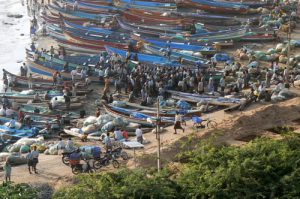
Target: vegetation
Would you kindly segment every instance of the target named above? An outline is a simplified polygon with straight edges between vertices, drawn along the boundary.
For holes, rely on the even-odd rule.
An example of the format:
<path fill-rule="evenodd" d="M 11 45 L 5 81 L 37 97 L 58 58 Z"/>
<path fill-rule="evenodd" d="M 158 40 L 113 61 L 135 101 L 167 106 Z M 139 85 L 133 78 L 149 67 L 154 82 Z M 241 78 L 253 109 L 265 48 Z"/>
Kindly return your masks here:
<path fill-rule="evenodd" d="M 290 133 L 285 133 L 283 139 L 279 140 L 275 140 L 264 138 L 259 138 L 242 147 L 238 147 L 216 146 L 210 143 L 201 143 L 192 151 L 186 152 L 182 154 L 186 163 L 181 164 L 177 170 L 167 168 L 158 174 L 157 173 L 143 170 L 123 170 L 116 173 L 103 173 L 92 175 L 83 175 L 78 177 L 78 183 L 69 187 L 62 189 L 54 195 L 54 198 L 125 198 L 297 198 L 300 194 L 300 138 L 296 134 Z"/>
<path fill-rule="evenodd" d="M 0 185 L 0 198 L 5 199 L 33 199 L 38 198 L 38 191 L 34 188 L 30 186 L 27 184 L 20 184 L 6 183 L 2 183 L 4 184 Z"/>

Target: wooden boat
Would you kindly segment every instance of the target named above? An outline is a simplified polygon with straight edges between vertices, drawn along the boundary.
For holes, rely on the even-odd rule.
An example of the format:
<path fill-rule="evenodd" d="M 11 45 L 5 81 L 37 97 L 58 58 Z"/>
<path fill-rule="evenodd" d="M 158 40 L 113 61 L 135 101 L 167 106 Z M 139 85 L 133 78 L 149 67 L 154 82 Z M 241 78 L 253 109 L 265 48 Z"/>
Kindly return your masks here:
<path fill-rule="evenodd" d="M 63 92 L 64 87 L 57 87 L 55 89 L 55 86 L 51 87 L 46 87 L 40 86 L 42 87 L 35 87 L 34 90 L 35 91 L 41 95 L 45 95 L 45 94 L 48 90 L 50 93 L 55 92 L 60 92 L 61 94 L 56 96 L 64 95 L 63 94 L 62 90 Z M 76 90 L 76 96 L 83 96 L 89 94 L 93 92 L 93 89 L 85 89 L 83 90 Z M 10 88 L 15 91 L 22 92 L 20 91 L 24 91 L 24 89 L 28 89 L 28 87 L 24 88 L 26 87 L 15 86 L 11 86 Z M 52 94 L 51 97 L 53 97 Z"/>
<path fill-rule="evenodd" d="M 126 49 L 128 48 L 128 40 L 117 40 L 114 38 L 110 39 L 109 37 L 105 38 L 106 37 L 90 36 L 82 36 L 77 34 L 73 32 L 68 31 L 64 31 L 64 35 L 69 39 L 72 41 L 86 44 L 95 46 L 96 47 L 102 47 L 106 45 L 112 46 L 117 48 Z"/>
<path fill-rule="evenodd" d="M 33 89 L 37 89 L 42 88 L 45 90 L 48 90 L 60 88 L 60 86 L 53 86 L 53 81 L 49 79 L 45 79 L 37 77 L 33 77 Z M 11 73 L 4 69 L 3 68 L 3 73 L 4 73 L 9 76 L 10 76 L 13 81 L 13 83 L 12 87 L 24 87 L 28 88 L 28 78 L 23 76 L 19 76 Z M 61 89 L 64 87 L 72 88 L 72 82 L 68 81 L 65 81 L 61 87 Z M 84 83 L 78 85 L 78 89 L 85 88 L 86 88 Z"/>
<path fill-rule="evenodd" d="M 145 1 L 127 0 L 118 0 L 114 2 L 114 4 L 116 7 L 127 8 L 132 8 L 141 9 L 148 10 L 146 9 L 157 10 L 175 10 L 177 9 L 177 5 L 175 4 L 167 3 L 153 2 Z"/>
<path fill-rule="evenodd" d="M 33 74 L 34 73 L 35 73 L 40 75 L 44 77 L 51 78 L 53 73 L 54 74 L 57 71 L 59 71 L 61 75 L 64 80 L 71 80 L 72 78 L 70 73 L 68 72 L 63 72 L 61 68 L 61 66 L 53 66 L 53 67 L 45 65 L 42 65 L 28 58 L 27 59 L 28 66 Z M 90 76 L 88 77 L 91 81 L 92 82 L 101 82 L 97 76 Z M 79 75 L 77 77 L 79 81 L 81 78 L 81 76 Z"/>
<path fill-rule="evenodd" d="M 173 49 L 176 49 L 189 51 L 200 52 L 203 54 L 212 54 L 216 53 L 216 51 L 212 46 L 204 45 L 199 45 L 187 44 L 180 42 L 173 42 L 169 41 L 169 42 L 161 40 L 157 40 L 145 38 L 140 37 L 140 40 L 163 48 L 167 48 L 168 46 Z"/>
<path fill-rule="evenodd" d="M 68 39 L 64 34 L 54 30 L 49 30 L 50 36 L 56 40 L 59 45 L 60 46 L 64 47 L 67 51 L 76 53 L 81 54 L 95 55 L 99 55 L 100 52 L 105 52 L 105 48 L 104 46 L 94 45 L 96 42 L 93 44 L 88 44 L 74 39 L 72 40 Z"/>
<path fill-rule="evenodd" d="M 172 62 L 165 57 L 157 56 L 148 54 L 134 53 L 135 54 L 131 56 L 132 58 L 136 55 L 138 59 L 139 62 L 143 62 L 148 63 L 160 65 L 176 66 L 180 66 L 181 65 L 177 62 Z M 106 49 L 109 54 L 110 54 L 114 53 L 119 55 L 124 58 L 126 58 L 126 54 L 127 52 L 123 50 L 115 48 L 109 46 L 105 46 Z"/>
<path fill-rule="evenodd" d="M 84 2 L 78 2 L 78 5 L 77 10 L 79 10 L 79 11 L 93 14 L 97 14 L 104 13 L 102 14 L 109 13 L 119 13 L 117 12 L 121 9 L 112 6 L 106 5 L 98 5 L 90 3 Z M 73 8 L 74 2 L 72 1 L 66 1 L 67 5 L 67 9 L 72 10 Z"/>
<path fill-rule="evenodd" d="M 185 93 L 177 91 L 173 91 L 169 90 L 167 92 L 171 94 L 171 97 L 175 99 L 182 100 L 193 103 L 204 102 L 202 103 L 207 103 L 211 105 L 222 106 L 231 106 L 233 105 L 241 102 L 241 99 L 233 98 L 217 97 L 209 95 L 201 95 L 189 93 Z"/>
<path fill-rule="evenodd" d="M 109 106 L 107 104 L 103 104 L 104 110 L 105 108 L 106 113 L 114 117 L 123 117 L 121 118 L 125 119 L 130 122 L 141 124 L 142 126 L 146 126 L 153 127 L 154 125 L 152 121 L 151 123 L 151 119 L 154 120 L 155 120 L 155 118 L 150 116 L 147 117 L 149 118 L 147 121 L 147 118 L 136 118 L 132 117 L 129 115 L 125 114 L 125 113 L 120 111 L 114 110 Z M 171 120 L 162 120 L 161 124 L 165 125 L 169 124 L 173 124 L 175 122 Z"/>
<path fill-rule="evenodd" d="M 186 40 L 182 40 L 181 38 L 152 38 L 144 37 L 139 34 L 135 33 L 134 33 L 130 35 L 132 39 L 145 43 L 152 43 L 155 45 L 159 46 L 166 47 L 170 46 L 172 48 L 185 50 L 194 51 L 202 51 L 199 49 L 202 49 L 204 45 L 208 47 L 212 46 L 216 46 L 216 42 L 210 41 L 197 41 L 186 38 Z M 217 41 L 218 45 L 221 47 L 233 46 L 233 42 L 232 41 L 228 42 L 227 41 L 221 42 L 223 41 Z"/>
<path fill-rule="evenodd" d="M 71 69 L 75 69 L 79 66 L 86 67 L 91 66 L 95 66 L 97 63 L 99 59 L 98 57 L 89 57 L 81 59 L 77 59 L 77 57 L 73 57 L 71 56 L 65 57 L 62 59 L 58 58 L 60 57 L 56 55 L 52 56 L 48 53 L 40 53 L 41 58 L 44 59 L 46 60 L 44 61 L 50 61 L 57 64 L 62 65 L 68 64 L 68 68 Z M 29 51 L 31 50 L 26 50 L 27 57 L 33 58 L 35 52 Z"/>
<path fill-rule="evenodd" d="M 247 35 L 241 38 L 241 41 L 252 42 L 262 42 L 273 41 L 277 38 L 273 36 L 275 35 L 274 34 L 270 34 L 266 33 L 267 34 L 259 34 L 251 35 Z"/>
<path fill-rule="evenodd" d="M 38 128 L 41 128 L 45 127 L 46 124 L 52 124 L 50 125 L 57 124 L 59 123 L 59 121 L 55 119 L 49 120 L 49 118 L 34 117 L 30 117 L 31 121 L 31 125 Z M 2 116 L 0 116 L 0 123 L 4 124 L 8 122 L 10 122 L 11 118 L 6 117 Z"/>
<path fill-rule="evenodd" d="M 23 76 L 19 76 L 9 72 L 7 70 L 3 69 L 3 74 L 5 74 L 9 76 L 10 76 L 14 83 L 15 84 L 17 85 L 21 84 L 19 85 L 24 85 L 28 86 L 28 77 Z M 53 83 L 52 79 L 48 78 L 49 79 L 34 77 L 33 80 L 33 85 L 53 85 Z"/>
<path fill-rule="evenodd" d="M 76 42 L 68 40 L 67 39 L 65 36 L 61 34 L 56 32 L 50 31 L 50 36 L 57 42 L 60 47 L 64 47 L 67 52 L 72 53 L 78 54 L 93 55 L 99 55 L 100 52 L 105 52 L 105 48 L 103 47 L 81 43 Z"/>
<path fill-rule="evenodd" d="M 106 19 L 110 18 L 110 19 L 114 16 L 111 14 L 92 14 L 84 12 L 79 11 L 67 10 L 66 10 L 62 8 L 57 4 L 51 4 L 47 6 L 51 9 L 51 14 L 57 16 L 62 15 L 65 17 L 74 19 L 83 18 L 90 20 L 101 20 L 101 18 L 105 18 Z"/>
<path fill-rule="evenodd" d="M 68 27 L 79 30 L 85 31 L 98 33 L 102 34 L 109 35 L 113 33 L 113 31 L 108 30 L 101 27 L 93 27 L 85 26 L 74 23 L 67 20 L 63 20 L 64 25 L 67 27 Z"/>
<path fill-rule="evenodd" d="M 171 118 L 175 117 L 177 111 L 178 112 L 184 112 L 184 116 L 186 117 L 197 116 L 201 116 L 201 111 L 199 110 L 182 110 L 174 108 L 171 108 L 167 109 L 161 109 L 159 115 L 162 117 L 167 117 Z M 137 111 L 141 113 L 146 114 L 153 117 L 157 116 L 157 109 L 155 108 L 144 106 L 139 105 L 137 104 L 126 102 L 126 107 L 127 109 Z M 108 106 L 110 106 L 109 104 Z"/>
<path fill-rule="evenodd" d="M 190 26 L 167 24 L 162 23 L 156 24 L 144 24 L 138 23 L 135 21 L 130 22 L 130 21 L 122 19 L 122 22 L 120 23 L 123 23 L 129 27 L 131 27 L 135 29 L 137 29 L 142 32 L 143 31 L 152 31 L 163 34 L 168 33 L 172 34 L 181 33 L 183 32 L 190 33 Z M 201 30 L 204 31 L 206 30 Z M 136 32 L 138 32 L 137 30 Z"/>
<path fill-rule="evenodd" d="M 127 20 L 132 21 L 137 23 L 141 23 L 149 25 L 150 24 L 169 24 L 178 25 L 191 24 L 192 22 L 192 20 L 185 19 L 181 19 L 176 17 L 164 16 L 164 13 L 158 12 L 149 11 L 149 10 L 129 9 L 129 11 L 124 11 L 122 14 L 123 17 Z"/>
<path fill-rule="evenodd" d="M 171 12 L 170 14 L 175 17 L 180 18 L 190 18 L 197 21 L 198 22 L 204 23 L 206 25 L 214 25 L 229 26 L 241 25 L 244 20 L 243 18 L 232 17 L 228 16 L 211 14 L 212 13 L 202 13 L 196 12 L 198 13 L 188 12 Z"/>
<path fill-rule="evenodd" d="M 80 2 L 83 2 L 91 4 L 100 5 L 107 5 L 108 6 L 113 5 L 113 0 L 80 0 Z"/>
<path fill-rule="evenodd" d="M 180 58 L 182 59 L 184 63 L 190 64 L 194 64 L 194 66 L 196 62 L 201 63 L 204 67 L 207 66 L 208 66 L 209 61 L 205 59 L 200 57 L 198 54 L 198 56 L 194 56 L 192 53 L 194 52 L 183 52 L 176 49 L 172 49 L 172 51 L 170 57 L 171 60 L 179 60 Z M 155 45 L 148 44 L 144 44 L 144 48 L 148 51 L 156 55 L 163 56 L 166 54 L 167 50 L 167 49 L 155 46 Z"/>
<path fill-rule="evenodd" d="M 34 113 L 34 110 L 37 106 L 29 105 L 25 104 L 27 105 L 21 105 L 20 110 L 22 110 L 23 111 L 25 115 L 30 115 L 32 119 L 33 118 L 41 118 L 49 120 L 53 120 L 57 119 L 61 117 L 68 117 L 71 119 L 76 119 L 80 118 L 80 115 L 77 113 L 68 111 L 67 113 L 63 111 L 59 110 L 50 110 L 46 107 L 42 107 L 38 106 L 38 109 L 40 110 L 40 113 Z"/>
<path fill-rule="evenodd" d="M 185 0 L 187 1 L 183 1 L 178 5 L 184 7 L 188 7 L 196 9 L 198 9 L 206 11 L 219 13 L 232 14 L 248 14 L 250 9 L 249 6 L 238 4 L 234 2 L 229 2 L 210 0 Z"/>

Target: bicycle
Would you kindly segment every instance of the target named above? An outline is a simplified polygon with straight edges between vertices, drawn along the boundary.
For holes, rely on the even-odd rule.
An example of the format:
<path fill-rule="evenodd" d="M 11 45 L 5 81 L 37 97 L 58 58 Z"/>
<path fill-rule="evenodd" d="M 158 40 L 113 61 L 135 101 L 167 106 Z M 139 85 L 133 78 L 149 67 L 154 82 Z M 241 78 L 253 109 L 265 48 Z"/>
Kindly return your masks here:
<path fill-rule="evenodd" d="M 207 127 L 209 129 L 214 128 L 212 129 L 217 128 L 217 122 L 213 120 L 209 119 L 211 118 L 203 119 L 197 116 L 193 116 L 192 119 L 194 123 L 193 126 L 194 127 L 198 128 L 196 129 L 200 128 L 204 128 Z M 203 122 L 206 122 L 204 125 Z"/>

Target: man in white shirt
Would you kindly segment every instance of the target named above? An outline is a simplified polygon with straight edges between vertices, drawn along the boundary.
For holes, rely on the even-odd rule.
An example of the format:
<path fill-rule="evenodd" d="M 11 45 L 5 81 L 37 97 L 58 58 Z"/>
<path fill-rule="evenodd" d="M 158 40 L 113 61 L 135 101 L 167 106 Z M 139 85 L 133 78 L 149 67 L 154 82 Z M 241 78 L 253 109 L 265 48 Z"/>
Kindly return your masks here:
<path fill-rule="evenodd" d="M 136 136 L 137 142 L 141 142 L 139 143 L 143 144 L 143 134 L 141 128 L 142 127 L 138 127 L 135 132 Z"/>
<path fill-rule="evenodd" d="M 75 80 L 77 73 L 77 69 L 76 71 L 75 69 L 71 71 L 72 81 L 75 82 Z"/>

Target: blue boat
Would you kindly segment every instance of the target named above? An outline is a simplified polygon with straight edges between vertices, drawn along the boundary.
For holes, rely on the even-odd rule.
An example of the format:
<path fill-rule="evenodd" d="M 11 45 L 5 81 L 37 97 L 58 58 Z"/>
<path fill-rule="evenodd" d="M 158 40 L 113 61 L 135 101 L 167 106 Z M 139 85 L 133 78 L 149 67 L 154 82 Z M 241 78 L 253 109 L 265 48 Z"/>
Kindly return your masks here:
<path fill-rule="evenodd" d="M 4 125 L 0 125 L 0 136 L 6 135 L 7 136 L 11 136 L 11 137 L 19 139 L 25 137 L 33 137 L 37 135 L 36 128 L 29 128 L 25 127 L 20 129 L 10 128 Z"/>
<path fill-rule="evenodd" d="M 64 24 L 69 27 L 72 28 L 79 30 L 90 32 L 98 33 L 102 34 L 109 35 L 113 33 L 114 32 L 106 29 L 101 28 L 89 27 L 84 26 L 73 23 L 66 20 L 64 20 Z"/>
<path fill-rule="evenodd" d="M 200 46 L 191 44 L 187 44 L 183 43 L 175 42 L 161 41 L 152 39 L 142 38 L 145 41 L 158 46 L 165 48 L 169 47 L 168 46 L 175 49 L 185 50 L 189 51 L 202 52 L 215 52 L 215 49 L 213 47 L 209 46 Z"/>
<path fill-rule="evenodd" d="M 132 53 L 131 59 L 133 58 L 135 54 L 137 55 L 138 59 L 139 62 L 152 63 L 150 64 L 161 65 L 172 66 L 177 67 L 181 65 L 177 62 L 173 62 L 169 60 L 169 59 L 165 57 L 152 55 L 148 54 L 134 53 Z M 110 54 L 114 53 L 119 55 L 124 58 L 126 58 L 127 51 L 115 48 L 109 46 L 105 46 L 107 52 Z"/>
<path fill-rule="evenodd" d="M 181 58 L 185 61 L 195 64 L 197 62 L 202 64 L 203 65 L 209 64 L 208 63 L 209 61 L 203 58 L 194 56 L 190 54 L 182 52 L 179 51 L 174 49 L 173 51 L 172 49 L 171 56 L 170 54 L 171 59 L 176 59 L 177 61 L 180 57 Z M 163 54 L 167 52 L 167 49 L 163 48 L 153 45 L 145 44 L 144 46 L 146 50 L 147 50 L 154 54 L 159 55 Z"/>
<path fill-rule="evenodd" d="M 54 11 L 55 14 L 58 15 L 60 14 L 65 15 L 69 17 L 78 18 L 84 18 L 92 20 L 101 20 L 103 18 L 109 18 L 114 16 L 115 15 L 107 14 L 92 14 L 84 12 L 78 11 L 66 10 L 58 6 L 58 5 L 51 4 L 47 6 L 52 10 L 50 11 Z"/>
<path fill-rule="evenodd" d="M 176 4 L 166 3 L 152 2 L 148 1 L 144 1 L 128 0 L 120 0 L 120 2 L 124 3 L 137 5 L 141 6 L 150 7 L 176 7 Z"/>

